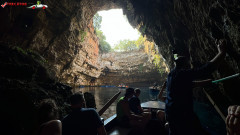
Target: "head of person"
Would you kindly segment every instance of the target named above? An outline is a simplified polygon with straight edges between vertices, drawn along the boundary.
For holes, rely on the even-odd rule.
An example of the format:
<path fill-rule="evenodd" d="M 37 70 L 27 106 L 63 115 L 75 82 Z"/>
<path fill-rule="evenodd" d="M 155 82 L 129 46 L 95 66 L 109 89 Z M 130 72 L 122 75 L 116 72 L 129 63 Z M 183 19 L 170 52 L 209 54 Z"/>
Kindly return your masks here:
<path fill-rule="evenodd" d="M 181 69 L 187 69 L 191 68 L 190 62 L 188 58 L 185 56 L 179 56 L 173 61 L 175 61 L 176 67 L 176 68 Z"/>
<path fill-rule="evenodd" d="M 38 108 L 38 121 L 40 125 L 51 120 L 55 120 L 58 119 L 58 108 L 54 100 L 50 99 L 45 99 L 41 101 Z"/>
<path fill-rule="evenodd" d="M 141 90 L 138 88 L 136 88 L 135 91 L 135 96 L 138 97 L 139 97 L 140 93 L 141 95 Z"/>
<path fill-rule="evenodd" d="M 74 94 L 70 97 L 70 99 L 71 107 L 74 108 L 82 108 L 86 106 L 84 96 L 82 93 L 78 92 Z"/>
<path fill-rule="evenodd" d="M 133 88 L 127 88 L 126 90 L 125 97 L 130 98 L 135 94 L 133 93 L 135 93 Z"/>

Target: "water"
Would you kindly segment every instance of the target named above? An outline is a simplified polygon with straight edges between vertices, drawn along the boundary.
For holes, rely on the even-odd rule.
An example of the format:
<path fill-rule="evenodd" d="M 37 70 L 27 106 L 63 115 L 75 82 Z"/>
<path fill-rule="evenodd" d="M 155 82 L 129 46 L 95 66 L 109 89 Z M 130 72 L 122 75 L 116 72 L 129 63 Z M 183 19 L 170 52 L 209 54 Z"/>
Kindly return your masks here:
<path fill-rule="evenodd" d="M 225 124 L 224 122 L 219 115 L 215 110 L 213 106 L 197 102 L 194 102 L 194 109 L 202 124 L 206 127 L 209 132 L 211 132 L 211 135 L 226 135 Z M 84 88 L 77 88 L 74 90 L 75 92 L 79 91 L 92 93 L 94 95 L 96 103 L 97 111 L 99 111 L 112 97 L 113 96 L 120 91 L 121 91 L 121 93 L 117 100 L 106 110 L 102 116 L 105 120 L 116 113 L 116 106 L 118 99 L 124 95 L 125 91 L 125 89 L 121 89 L 114 87 L 105 88 L 103 87 L 86 87 Z M 141 94 L 139 98 L 140 98 L 141 102 L 147 102 L 147 101 L 156 99 L 158 94 L 158 91 L 150 91 L 148 87 L 139 87 L 141 90 Z"/>

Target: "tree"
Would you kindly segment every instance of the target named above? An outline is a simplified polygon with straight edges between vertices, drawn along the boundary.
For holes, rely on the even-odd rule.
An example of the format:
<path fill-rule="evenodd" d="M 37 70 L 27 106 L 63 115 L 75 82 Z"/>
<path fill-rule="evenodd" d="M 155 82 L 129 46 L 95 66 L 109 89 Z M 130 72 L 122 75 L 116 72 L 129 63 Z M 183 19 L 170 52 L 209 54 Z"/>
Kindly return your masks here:
<path fill-rule="evenodd" d="M 124 39 L 126 40 L 120 40 L 118 44 L 114 47 L 114 50 L 123 51 L 131 51 L 135 49 L 137 49 L 137 47 L 135 43 L 135 41 L 128 40 Z"/>
<path fill-rule="evenodd" d="M 111 47 L 109 43 L 107 41 L 106 43 L 106 38 L 102 31 L 97 29 L 96 32 L 98 39 L 99 37 L 99 42 L 100 48 L 99 46 L 100 52 L 101 53 L 106 53 L 110 51 L 111 49 Z"/>
<path fill-rule="evenodd" d="M 138 40 L 135 41 L 135 43 L 137 47 L 137 48 L 142 49 L 144 49 L 145 45 L 144 44 L 146 41 L 146 37 L 143 37 L 141 34 L 140 37 L 139 36 Z"/>
<path fill-rule="evenodd" d="M 101 16 L 97 13 L 96 13 L 93 18 L 93 25 L 96 32 L 96 34 L 99 40 L 99 47 L 100 53 L 106 53 L 110 51 L 111 49 L 111 47 L 109 43 L 107 41 L 106 43 L 106 38 L 102 31 L 99 29 L 101 28 L 102 16 Z"/>
<path fill-rule="evenodd" d="M 93 23 L 95 30 L 99 29 L 98 30 L 101 28 L 102 16 L 101 16 L 97 13 L 96 13 L 93 18 Z"/>

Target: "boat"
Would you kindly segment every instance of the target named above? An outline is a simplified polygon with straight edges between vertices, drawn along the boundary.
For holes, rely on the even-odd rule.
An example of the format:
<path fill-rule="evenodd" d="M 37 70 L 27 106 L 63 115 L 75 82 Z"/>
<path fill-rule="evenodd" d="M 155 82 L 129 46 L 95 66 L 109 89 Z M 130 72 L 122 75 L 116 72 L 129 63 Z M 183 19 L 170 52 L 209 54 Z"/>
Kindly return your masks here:
<path fill-rule="evenodd" d="M 159 86 L 155 88 L 153 87 L 155 86 L 151 86 L 150 88 L 149 86 L 149 90 L 156 91 L 160 91 L 160 87 Z"/>
<path fill-rule="evenodd" d="M 108 119 L 104 121 L 104 126 L 106 130 L 108 135 L 128 135 L 130 131 L 132 133 L 134 128 L 129 128 L 121 127 L 117 125 L 117 121 L 116 114 L 115 114 L 109 118 Z M 140 105 L 145 109 L 151 109 L 152 111 L 157 110 L 164 110 L 165 106 L 165 103 L 160 101 L 147 101 L 149 102 L 145 102 Z"/>
<path fill-rule="evenodd" d="M 123 84 L 121 84 L 117 86 L 119 87 L 117 88 L 128 88 L 128 86 Z"/>
<path fill-rule="evenodd" d="M 99 87 L 115 87 L 117 86 L 107 85 L 103 85 L 101 86 Z"/>

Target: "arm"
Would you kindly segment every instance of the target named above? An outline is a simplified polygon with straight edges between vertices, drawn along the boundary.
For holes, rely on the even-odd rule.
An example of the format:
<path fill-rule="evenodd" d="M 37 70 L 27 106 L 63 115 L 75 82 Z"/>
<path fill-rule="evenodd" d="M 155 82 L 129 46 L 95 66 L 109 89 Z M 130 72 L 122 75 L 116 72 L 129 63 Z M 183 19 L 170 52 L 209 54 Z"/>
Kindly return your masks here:
<path fill-rule="evenodd" d="M 213 59 L 208 62 L 208 64 L 206 64 L 199 68 L 194 68 L 190 70 L 187 71 L 189 76 L 190 75 L 194 79 L 205 77 L 206 77 L 214 71 L 219 65 L 224 58 L 226 54 L 226 42 L 223 40 L 221 40 L 217 43 L 218 47 L 218 53 Z M 191 72 L 188 72 L 189 71 Z"/>
<path fill-rule="evenodd" d="M 162 96 L 163 94 L 164 89 L 165 91 L 166 85 L 166 81 L 165 81 L 162 86 L 162 88 L 159 93 L 158 95 L 158 99 L 161 99 L 159 100 L 164 101 L 166 99 Z"/>
<path fill-rule="evenodd" d="M 233 106 L 229 106 L 228 111 L 228 116 L 226 118 L 226 123 L 227 135 L 239 135 L 240 133 L 240 118 L 239 120 L 240 114 L 240 106 L 235 105 Z"/>
<path fill-rule="evenodd" d="M 139 106 L 138 104 L 137 108 L 142 112 L 143 112 L 143 110 L 140 104 Z"/>
<path fill-rule="evenodd" d="M 130 109 L 128 103 L 125 102 L 127 101 L 122 101 L 121 106 L 122 104 L 123 111 L 126 116 L 128 116 L 128 118 L 132 119 L 136 119 L 137 120 L 143 118 L 139 115 L 136 115 L 130 112 Z"/>
<path fill-rule="evenodd" d="M 212 63 L 212 64 L 216 69 L 218 66 L 224 58 L 226 54 L 226 41 L 224 40 L 219 40 L 218 44 L 216 41 L 216 43 L 218 46 L 218 54 L 209 62 Z"/>
<path fill-rule="evenodd" d="M 42 135 L 62 135 L 62 124 L 60 120 L 53 120 L 49 122 L 48 122 L 44 128 L 43 129 L 41 133 L 39 134 Z"/>
<path fill-rule="evenodd" d="M 97 128 L 98 135 L 107 135 L 106 131 L 103 125 Z"/>
<path fill-rule="evenodd" d="M 206 79 L 208 80 L 194 81 L 193 82 L 193 87 L 202 87 L 208 85 L 210 85 L 212 81 L 212 79 Z"/>

